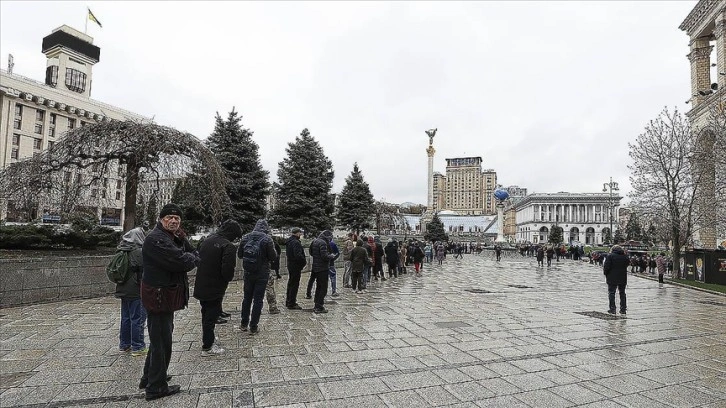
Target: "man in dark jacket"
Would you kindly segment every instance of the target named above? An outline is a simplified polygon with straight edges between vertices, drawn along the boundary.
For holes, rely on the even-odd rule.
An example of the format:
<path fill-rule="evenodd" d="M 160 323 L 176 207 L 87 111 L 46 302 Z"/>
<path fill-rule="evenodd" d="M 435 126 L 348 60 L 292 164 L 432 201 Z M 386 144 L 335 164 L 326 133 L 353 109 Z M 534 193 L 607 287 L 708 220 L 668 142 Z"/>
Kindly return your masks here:
<path fill-rule="evenodd" d="M 626 303 L 626 295 L 625 290 L 627 283 L 627 268 L 629 264 L 629 258 L 624 252 L 623 248 L 618 245 L 612 247 L 611 252 L 605 260 L 603 268 L 608 286 L 609 304 L 609 308 L 608 312 L 614 315 L 616 311 L 615 294 L 616 288 L 619 292 L 620 298 L 620 314 L 625 315 L 627 310 Z"/>
<path fill-rule="evenodd" d="M 147 351 L 144 339 L 144 329 L 146 321 L 146 312 L 142 304 L 140 294 L 140 284 L 142 276 L 142 247 L 145 237 L 144 230 L 140 227 L 132 229 L 124 234 L 116 250 L 128 252 L 129 267 L 129 276 L 125 283 L 116 284 L 115 298 L 121 298 L 121 320 L 119 336 L 119 349 L 123 352 L 131 351 L 132 356 L 139 356 L 146 355 Z"/>
<path fill-rule="evenodd" d="M 270 264 L 277 256 L 272 239 L 269 233 L 269 227 L 266 219 L 259 219 L 252 232 L 243 236 L 238 251 L 238 257 L 243 259 L 244 283 L 240 330 L 246 331 L 249 324 L 250 335 L 258 332 L 258 325 L 263 305 L 263 301 L 270 276 Z M 256 259 L 252 260 L 254 264 L 247 263 L 247 246 L 248 242 L 256 253 Z"/>
<path fill-rule="evenodd" d="M 388 274 L 389 278 L 394 277 L 398 278 L 398 273 L 397 268 L 399 259 L 398 250 L 398 246 L 396 242 L 391 238 L 388 242 L 384 250 L 385 254 L 386 262 L 388 266 Z"/>
<path fill-rule="evenodd" d="M 327 309 L 324 308 L 324 299 L 327 293 L 329 269 L 330 261 L 336 257 L 336 254 L 332 254 L 329 250 L 329 245 L 333 238 L 331 230 L 325 230 L 313 241 L 310 247 L 310 251 L 312 259 L 312 264 L 311 273 L 315 278 L 316 284 L 314 301 L 315 305 L 313 311 L 315 313 L 327 313 Z"/>
<path fill-rule="evenodd" d="M 144 240 L 142 255 L 143 263 L 142 286 L 163 287 L 182 285 L 188 286 L 187 273 L 197 266 L 199 259 L 180 226 L 182 214 L 181 208 L 171 202 L 162 208 L 157 225 Z M 180 392 L 180 385 L 168 386 L 167 372 L 172 352 L 172 339 L 174 323 L 174 312 L 165 312 L 153 313 L 147 309 L 147 320 L 150 345 L 139 387 L 146 390 L 145 400 L 153 400 Z M 148 300 L 144 300 L 142 287 L 142 301 L 146 304 Z"/>
<path fill-rule="evenodd" d="M 200 301 L 202 320 L 202 356 L 213 356 L 223 353 L 224 349 L 215 344 L 215 325 L 222 311 L 222 301 L 228 285 L 233 278 L 236 264 L 236 247 L 232 242 L 242 236 L 242 229 L 235 220 L 227 220 L 221 224 L 218 230 L 203 241 L 199 248 L 200 263 L 197 271 L 193 296 Z"/>
<path fill-rule="evenodd" d="M 286 252 L 288 275 L 288 280 L 286 294 L 286 308 L 293 310 L 300 310 L 303 308 L 296 302 L 302 270 L 306 264 L 306 257 L 300 239 L 303 230 L 296 227 L 292 229 L 292 234 L 286 242 Z"/>

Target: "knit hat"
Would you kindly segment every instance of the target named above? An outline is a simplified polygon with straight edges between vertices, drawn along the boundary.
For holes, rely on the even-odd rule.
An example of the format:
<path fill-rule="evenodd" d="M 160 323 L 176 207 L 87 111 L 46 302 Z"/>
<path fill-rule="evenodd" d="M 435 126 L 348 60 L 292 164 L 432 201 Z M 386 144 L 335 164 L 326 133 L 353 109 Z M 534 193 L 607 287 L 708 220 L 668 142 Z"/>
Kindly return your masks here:
<path fill-rule="evenodd" d="M 168 215 L 176 215 L 180 217 L 182 216 L 182 212 L 181 208 L 177 205 L 172 203 L 169 203 L 164 206 L 161 210 L 160 215 L 159 213 L 159 218 L 163 218 Z"/>
<path fill-rule="evenodd" d="M 293 227 L 291 231 L 292 234 L 294 234 L 302 232 L 302 230 L 301 229 L 297 227 Z"/>

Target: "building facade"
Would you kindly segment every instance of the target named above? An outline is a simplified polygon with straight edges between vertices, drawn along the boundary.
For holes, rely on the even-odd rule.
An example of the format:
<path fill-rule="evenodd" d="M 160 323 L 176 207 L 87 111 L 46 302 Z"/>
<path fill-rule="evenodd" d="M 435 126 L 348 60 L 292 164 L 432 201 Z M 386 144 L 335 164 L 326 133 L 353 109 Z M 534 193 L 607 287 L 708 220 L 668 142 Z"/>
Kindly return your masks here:
<path fill-rule="evenodd" d="M 93 44 L 93 38 L 65 25 L 56 29 L 42 40 L 42 52 L 48 57 L 44 82 L 39 81 L 13 73 L 11 65 L 7 71 L 0 69 L 0 170 L 16 162 L 32 156 L 52 147 L 69 130 L 92 123 L 113 120 L 123 120 L 150 121 L 145 117 L 121 108 L 91 99 L 92 83 L 92 68 L 100 59 L 100 48 Z M 125 184 L 121 169 L 117 166 L 110 166 L 95 185 L 88 185 L 75 208 L 97 215 L 100 222 L 110 225 L 122 225 Z M 0 219 L 10 221 L 42 220 L 60 222 L 60 205 L 55 198 L 41 199 L 34 208 L 19 208 L 17 203 L 9 202 L 0 196 Z M 62 178 L 66 180 L 78 180 L 80 185 L 94 169 L 66 171 Z"/>
<path fill-rule="evenodd" d="M 576 244 L 599 245 L 605 243 L 607 235 L 617 228 L 617 217 L 612 216 L 612 230 L 609 209 L 610 194 L 601 193 L 535 193 L 527 196 L 515 204 L 517 233 L 516 242 L 527 242 L 536 244 L 548 242 L 550 231 L 553 225 L 563 228 L 563 242 L 570 244 Z M 617 214 L 619 203 L 622 197 L 612 196 L 613 214 Z"/>
<path fill-rule="evenodd" d="M 698 229 L 696 240 L 705 248 L 716 248 L 717 233 L 715 213 L 720 208 L 713 209 L 715 204 L 725 198 L 717 195 L 716 178 L 719 172 L 714 154 L 716 139 L 714 132 L 706 129 L 714 114 L 722 114 L 726 108 L 726 0 L 700 0 L 679 27 L 689 35 L 690 52 L 687 56 L 691 66 L 691 94 L 690 101 L 692 109 L 687 113 L 699 151 L 707 153 L 696 163 L 703 175 L 697 198 L 702 221 Z M 715 47 L 716 51 L 715 59 L 712 55 Z"/>
<path fill-rule="evenodd" d="M 492 169 L 482 170 L 482 157 L 477 157 L 447 158 L 446 176 L 439 173 L 433 173 L 433 201 L 435 211 L 447 210 L 462 215 L 492 215 L 496 213 L 495 200 L 493 194 L 497 184 L 497 173 Z"/>

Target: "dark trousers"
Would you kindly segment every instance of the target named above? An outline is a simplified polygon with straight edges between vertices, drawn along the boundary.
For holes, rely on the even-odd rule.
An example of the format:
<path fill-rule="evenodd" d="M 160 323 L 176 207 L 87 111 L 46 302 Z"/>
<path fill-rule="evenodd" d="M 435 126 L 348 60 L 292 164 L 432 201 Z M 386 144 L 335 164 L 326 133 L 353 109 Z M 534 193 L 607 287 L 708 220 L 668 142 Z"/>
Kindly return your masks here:
<path fill-rule="evenodd" d="M 259 276 L 250 276 L 245 274 L 244 282 L 243 299 L 241 309 L 241 323 L 242 327 L 256 328 L 259 322 L 261 313 L 269 275 L 264 273 Z"/>
<path fill-rule="evenodd" d="M 324 299 L 327 294 L 328 282 L 328 271 L 323 271 L 319 272 L 312 273 L 314 276 L 316 285 L 314 298 L 315 308 L 320 309 L 324 308 Z"/>
<path fill-rule="evenodd" d="M 352 289 L 355 290 L 362 290 L 364 289 L 363 278 L 363 272 L 354 272 L 356 271 L 352 272 Z"/>
<path fill-rule="evenodd" d="M 388 273 L 389 277 L 398 277 L 398 273 L 397 269 L 396 264 L 390 264 L 389 262 L 388 267 Z"/>
<path fill-rule="evenodd" d="M 664 275 L 662 274 L 660 274 L 658 275 L 659 283 L 664 283 L 664 278 L 663 280 Z"/>
<path fill-rule="evenodd" d="M 149 348 L 146 358 L 142 378 L 148 379 L 146 390 L 147 394 L 153 394 L 163 392 L 167 389 L 167 372 L 172 353 L 172 337 L 174 325 L 174 312 L 168 313 L 148 313 L 147 318 L 147 324 L 149 336 Z"/>
<path fill-rule="evenodd" d="M 625 292 L 626 284 L 608 284 L 609 306 L 609 311 L 613 313 L 616 311 L 615 295 L 616 289 L 619 293 L 620 299 L 620 312 L 622 313 L 627 310 L 626 301 L 626 294 Z"/>
<path fill-rule="evenodd" d="M 316 281 L 316 273 L 315 273 L 311 271 L 307 285 L 306 291 L 306 295 L 310 297 L 311 295 L 312 297 L 312 288 Z"/>
<path fill-rule="evenodd" d="M 210 349 L 214 343 L 215 339 L 215 334 L 214 332 L 216 321 L 222 311 L 222 298 L 211 300 L 200 300 L 202 319 L 202 348 L 206 350 Z"/>
<path fill-rule="evenodd" d="M 286 294 L 286 306 L 293 306 L 298 303 L 296 302 L 301 276 L 301 269 L 293 269 L 288 267 L 288 280 Z"/>

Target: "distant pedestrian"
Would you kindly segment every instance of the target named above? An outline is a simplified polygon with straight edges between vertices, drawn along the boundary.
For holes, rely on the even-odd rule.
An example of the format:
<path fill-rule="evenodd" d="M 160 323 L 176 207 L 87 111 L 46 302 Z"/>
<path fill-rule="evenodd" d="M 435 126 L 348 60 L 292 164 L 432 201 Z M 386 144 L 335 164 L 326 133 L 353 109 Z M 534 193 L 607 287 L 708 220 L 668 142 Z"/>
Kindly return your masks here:
<path fill-rule="evenodd" d="M 302 270 L 306 266 L 307 260 L 300 239 L 303 230 L 296 227 L 291 230 L 291 235 L 286 242 L 286 252 L 288 275 L 288 280 L 286 294 L 286 308 L 293 310 L 300 310 L 303 308 L 296 302 Z"/>
<path fill-rule="evenodd" d="M 330 259 L 329 268 L 329 275 L 331 291 L 331 297 L 338 297 L 339 293 L 337 290 L 337 271 L 335 265 L 335 261 L 340 255 L 339 250 L 332 238 L 329 244 L 330 253 L 335 256 Z"/>
<path fill-rule="evenodd" d="M 388 274 L 389 278 L 394 277 L 398 278 L 398 270 L 397 270 L 399 259 L 399 251 L 397 243 L 393 239 L 389 239 L 388 243 L 384 249 L 385 257 L 388 268 Z"/>
<path fill-rule="evenodd" d="M 540 245 L 536 250 L 536 257 L 538 264 L 539 268 L 544 266 L 544 258 L 545 254 L 544 247 Z"/>
<path fill-rule="evenodd" d="M 344 266 L 343 285 L 344 288 L 351 288 L 351 267 L 350 254 L 355 246 L 355 241 L 358 241 L 354 237 L 354 233 L 350 232 L 347 234 L 347 238 L 343 245 L 343 249 L 342 254 L 344 262 Z"/>
<path fill-rule="evenodd" d="M 494 249 L 496 257 L 496 261 L 499 262 L 501 261 L 501 257 L 502 249 L 499 245 L 496 245 Z"/>
<path fill-rule="evenodd" d="M 324 299 L 327 294 L 330 261 L 336 258 L 338 254 L 332 254 L 329 249 L 329 245 L 333 238 L 333 233 L 329 230 L 325 230 L 310 244 L 310 252 L 312 259 L 311 273 L 314 277 L 316 286 L 315 290 L 314 307 L 313 312 L 317 314 L 322 313 L 327 313 L 328 311 L 324 306 Z"/>
<path fill-rule="evenodd" d="M 554 254 L 554 249 L 550 246 L 549 246 L 546 251 L 547 265 L 549 268 L 551 265 Z"/>
<path fill-rule="evenodd" d="M 656 257 L 656 264 L 658 273 L 658 277 L 659 283 L 663 283 L 664 281 L 664 275 L 666 271 L 666 266 L 667 268 L 665 254 L 666 253 L 662 252 Z"/>
<path fill-rule="evenodd" d="M 364 273 L 366 265 L 370 262 L 367 252 L 363 246 L 364 241 L 362 239 L 358 239 L 356 245 L 351 252 L 350 256 L 351 262 L 351 269 L 352 289 L 356 294 L 362 293 L 365 288 L 364 283 Z"/>
<path fill-rule="evenodd" d="M 277 256 L 272 238 L 269 234 L 270 230 L 266 219 L 259 219 L 256 224 L 253 231 L 242 237 L 237 255 L 242 261 L 244 280 L 240 330 L 245 331 L 249 330 L 250 334 L 255 334 L 259 331 L 258 326 L 263 306 L 268 280 L 275 278 L 270 276 L 271 272 L 270 265 L 272 261 Z"/>
<path fill-rule="evenodd" d="M 622 247 L 616 245 L 612 247 L 611 252 L 605 260 L 603 270 L 608 286 L 609 306 L 608 313 L 615 314 L 616 310 L 615 295 L 616 289 L 620 294 L 620 314 L 625 315 L 627 310 L 625 289 L 627 284 L 627 269 L 629 260 Z"/>
<path fill-rule="evenodd" d="M 115 297 L 121 299 L 121 320 L 119 332 L 119 351 L 124 352 L 130 352 L 134 356 L 143 356 L 148 352 L 144 339 L 144 330 L 146 322 L 146 312 L 142 304 L 140 290 L 143 269 L 142 254 L 142 247 L 145 237 L 144 231 L 140 226 L 126 232 L 116 250 L 127 252 L 128 260 L 128 278 L 125 282 L 116 284 Z"/>
<path fill-rule="evenodd" d="M 412 255 L 416 276 L 421 276 L 421 264 L 425 256 L 424 252 L 420 246 L 419 242 L 414 243 L 414 250 Z"/>
<path fill-rule="evenodd" d="M 436 256 L 438 263 L 439 266 L 442 266 L 443 260 L 445 259 L 446 251 L 445 246 L 441 243 L 439 243 L 436 248 Z"/>

